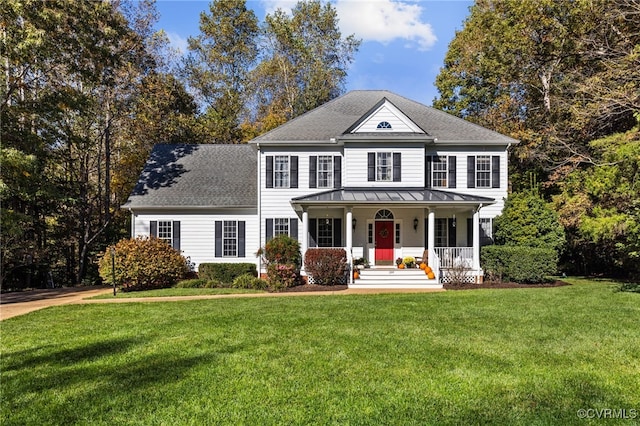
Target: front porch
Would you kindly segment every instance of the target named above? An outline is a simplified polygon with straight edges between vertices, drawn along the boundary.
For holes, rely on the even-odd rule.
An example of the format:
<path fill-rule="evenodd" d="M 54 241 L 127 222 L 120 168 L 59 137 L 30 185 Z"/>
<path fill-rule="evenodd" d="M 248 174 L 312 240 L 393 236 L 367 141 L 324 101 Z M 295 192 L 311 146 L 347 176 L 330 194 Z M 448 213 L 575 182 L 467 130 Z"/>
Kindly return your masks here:
<path fill-rule="evenodd" d="M 442 289 L 442 284 L 450 281 L 455 271 L 456 279 L 462 278 L 467 282 L 481 282 L 483 273 L 480 267 L 480 209 L 485 205 L 494 203 L 492 199 L 448 192 L 424 189 L 404 190 L 343 189 L 292 199 L 291 203 L 302 219 L 301 249 L 304 254 L 309 247 L 345 247 L 349 263 L 353 265 L 355 259 L 363 259 L 370 265 L 356 281 L 350 273 L 349 287 L 372 288 L 427 288 L 432 285 Z M 426 251 L 425 263 L 435 272 L 435 278 L 429 280 L 422 270 L 399 270 L 395 268 L 396 259 L 408 256 L 420 259 Z"/>

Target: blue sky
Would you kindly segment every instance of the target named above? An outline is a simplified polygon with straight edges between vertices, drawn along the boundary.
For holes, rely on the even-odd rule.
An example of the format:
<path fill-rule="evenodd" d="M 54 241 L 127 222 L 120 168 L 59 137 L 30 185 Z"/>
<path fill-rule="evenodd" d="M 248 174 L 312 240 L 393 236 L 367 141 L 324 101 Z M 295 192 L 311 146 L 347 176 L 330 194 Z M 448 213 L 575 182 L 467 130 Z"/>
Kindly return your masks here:
<path fill-rule="evenodd" d="M 461 29 L 473 2 L 459 0 L 437 1 L 355 0 L 331 0 L 338 13 L 340 29 L 343 36 L 354 34 L 363 41 L 347 76 L 346 90 L 365 89 L 386 89 L 430 106 L 437 93 L 434 83 L 445 56 L 448 46 L 456 31 Z M 156 27 L 165 31 L 174 47 L 185 51 L 188 37 L 199 35 L 199 14 L 203 11 L 209 12 L 210 1 L 172 0 L 159 0 L 156 4 L 161 17 Z M 246 3 L 262 22 L 265 15 L 279 7 L 289 11 L 296 1 L 284 0 L 251 0 Z"/>

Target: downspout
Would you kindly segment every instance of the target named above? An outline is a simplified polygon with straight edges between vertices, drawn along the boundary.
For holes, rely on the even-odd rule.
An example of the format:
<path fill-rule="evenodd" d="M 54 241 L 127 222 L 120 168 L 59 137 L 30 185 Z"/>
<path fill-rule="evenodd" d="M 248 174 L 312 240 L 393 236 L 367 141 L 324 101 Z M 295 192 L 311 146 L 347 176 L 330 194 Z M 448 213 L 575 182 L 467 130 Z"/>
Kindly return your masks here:
<path fill-rule="evenodd" d="M 131 215 L 131 224 L 130 229 L 131 235 L 131 239 L 134 239 L 135 237 L 135 215 L 132 209 L 130 208 L 128 209 Z"/>

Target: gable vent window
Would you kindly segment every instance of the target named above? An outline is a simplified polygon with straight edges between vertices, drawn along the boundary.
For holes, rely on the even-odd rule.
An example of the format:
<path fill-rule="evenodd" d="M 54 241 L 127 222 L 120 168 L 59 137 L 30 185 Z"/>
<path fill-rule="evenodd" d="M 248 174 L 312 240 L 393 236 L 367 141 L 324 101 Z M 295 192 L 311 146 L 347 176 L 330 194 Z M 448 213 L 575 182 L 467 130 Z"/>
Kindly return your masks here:
<path fill-rule="evenodd" d="M 392 130 L 392 127 L 390 123 L 386 121 L 382 121 L 377 125 L 377 129 L 382 130 Z"/>

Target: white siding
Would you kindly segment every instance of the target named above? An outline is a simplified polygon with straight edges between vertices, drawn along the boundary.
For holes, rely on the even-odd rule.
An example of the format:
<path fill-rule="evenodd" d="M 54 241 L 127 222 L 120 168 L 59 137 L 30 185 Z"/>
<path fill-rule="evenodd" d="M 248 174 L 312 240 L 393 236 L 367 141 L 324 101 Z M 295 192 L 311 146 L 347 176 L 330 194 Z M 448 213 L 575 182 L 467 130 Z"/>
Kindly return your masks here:
<path fill-rule="evenodd" d="M 424 186 L 424 147 L 422 144 L 412 146 L 387 144 L 381 144 L 372 142 L 371 144 L 361 144 L 345 147 L 345 156 L 343 170 L 343 186 L 350 187 L 420 187 Z M 401 153 L 401 182 L 388 181 L 382 182 L 372 182 L 368 181 L 368 152 L 397 152 Z"/>
<path fill-rule="evenodd" d="M 232 213 L 170 210 L 161 212 L 149 211 L 136 212 L 134 222 L 135 237 L 150 237 L 150 221 L 180 221 L 180 229 L 181 239 L 180 248 L 184 256 L 189 258 L 195 264 L 196 272 L 199 263 L 233 263 L 246 262 L 257 263 L 258 259 L 255 255 L 259 247 L 258 240 L 258 226 L 257 215 L 253 213 L 231 212 Z M 246 221 L 245 237 L 246 241 L 245 248 L 246 256 L 241 258 L 221 257 L 215 258 L 215 250 L 215 220 L 229 220 Z"/>

